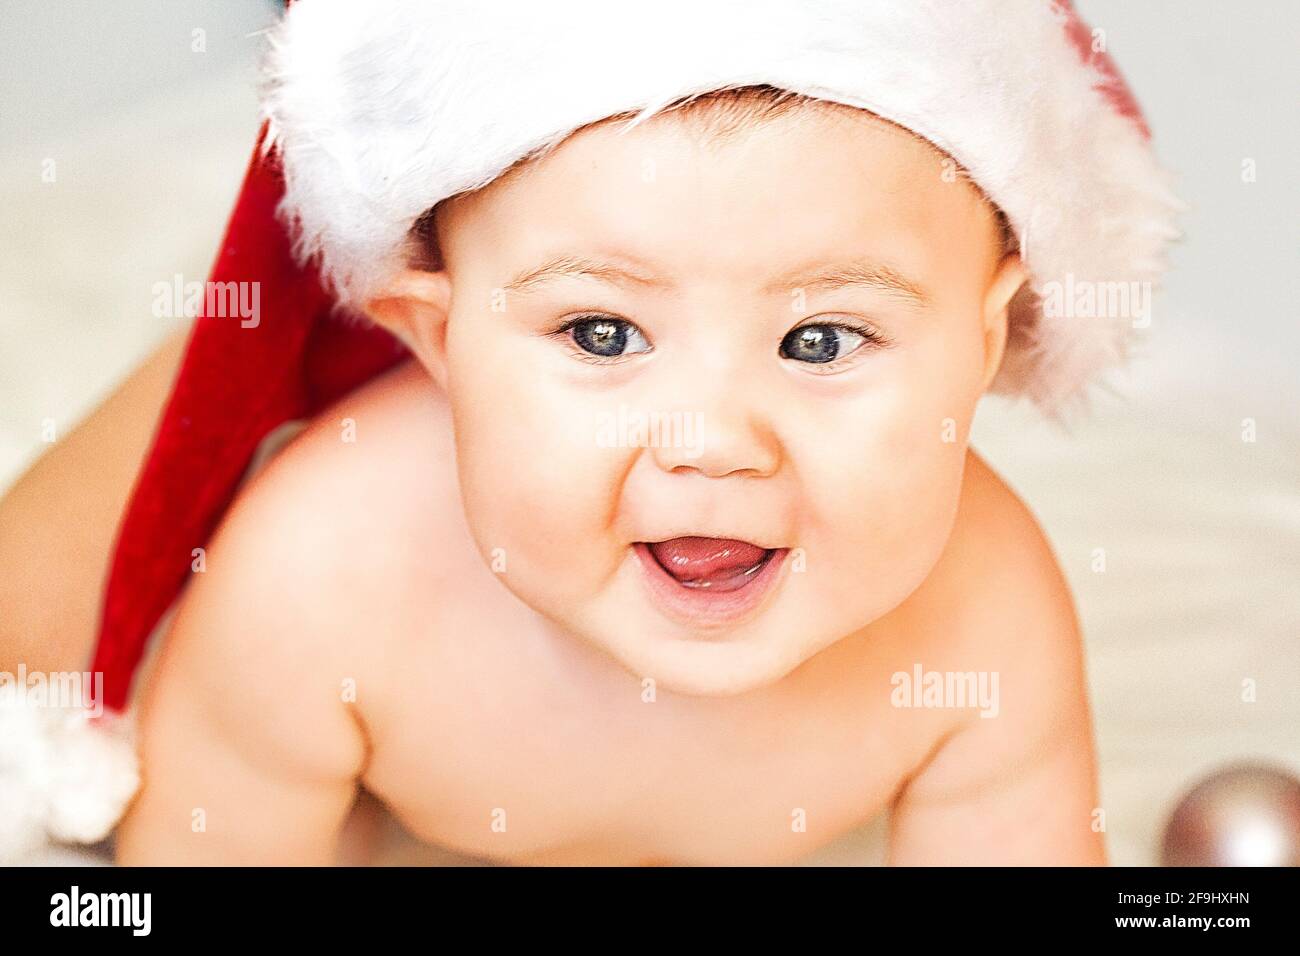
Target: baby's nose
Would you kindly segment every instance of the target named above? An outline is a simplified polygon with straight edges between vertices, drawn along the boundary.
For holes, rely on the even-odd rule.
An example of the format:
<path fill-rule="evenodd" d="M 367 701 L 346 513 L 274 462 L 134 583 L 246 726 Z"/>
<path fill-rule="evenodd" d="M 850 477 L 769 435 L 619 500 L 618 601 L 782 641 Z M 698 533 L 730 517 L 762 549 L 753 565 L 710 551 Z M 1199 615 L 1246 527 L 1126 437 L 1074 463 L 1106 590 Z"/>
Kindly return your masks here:
<path fill-rule="evenodd" d="M 781 457 L 779 443 L 765 413 L 737 396 L 724 394 L 713 400 L 691 405 L 679 404 L 674 415 L 683 425 L 677 432 L 679 440 L 654 445 L 653 455 L 658 467 L 669 473 L 697 472 L 708 477 L 740 476 L 765 477 L 776 473 Z"/>

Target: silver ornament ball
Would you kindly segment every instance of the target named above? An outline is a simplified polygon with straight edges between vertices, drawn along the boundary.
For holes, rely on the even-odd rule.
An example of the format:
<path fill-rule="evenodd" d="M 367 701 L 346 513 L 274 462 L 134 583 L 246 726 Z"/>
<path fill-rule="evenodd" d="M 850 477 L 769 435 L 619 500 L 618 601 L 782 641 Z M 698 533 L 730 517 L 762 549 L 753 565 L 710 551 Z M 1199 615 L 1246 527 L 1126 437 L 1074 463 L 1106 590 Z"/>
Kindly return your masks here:
<path fill-rule="evenodd" d="M 1177 805 L 1165 829 L 1161 853 L 1162 866 L 1300 866 L 1300 779 L 1280 767 L 1257 763 L 1243 763 L 1215 772 L 1193 787 Z"/>

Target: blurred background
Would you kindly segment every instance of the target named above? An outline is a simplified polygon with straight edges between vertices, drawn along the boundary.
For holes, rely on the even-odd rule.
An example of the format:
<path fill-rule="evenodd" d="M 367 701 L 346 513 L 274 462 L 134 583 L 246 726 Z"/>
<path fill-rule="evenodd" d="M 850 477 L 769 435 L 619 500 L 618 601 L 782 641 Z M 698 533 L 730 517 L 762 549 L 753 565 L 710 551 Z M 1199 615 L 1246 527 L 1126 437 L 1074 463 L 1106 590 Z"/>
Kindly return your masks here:
<path fill-rule="evenodd" d="M 1138 355 L 1067 431 L 1046 424 L 1028 407 L 986 398 L 973 442 L 1037 513 L 1070 580 L 1085 631 L 1108 845 L 1116 865 L 1154 865 L 1166 821 L 1188 787 L 1222 766 L 1253 759 L 1300 774 L 1300 278 L 1300 190 L 1297 185 L 1300 6 L 1286 0 L 1223 4 L 1207 0 L 1078 0 L 1075 6 L 1104 39 L 1145 109 L 1158 149 L 1190 207 L 1171 271 Z M 151 315 L 154 282 L 205 279 L 259 128 L 255 87 L 262 32 L 280 12 L 272 0 L 123 0 L 119 2 L 7 0 L 0 9 L 0 494 L 41 452 L 47 419 L 63 434 L 102 399 L 182 320 Z M 808 863 L 871 863 L 881 859 L 883 822 L 809 857 Z M 390 861 L 455 862 L 411 845 L 393 830 Z"/>

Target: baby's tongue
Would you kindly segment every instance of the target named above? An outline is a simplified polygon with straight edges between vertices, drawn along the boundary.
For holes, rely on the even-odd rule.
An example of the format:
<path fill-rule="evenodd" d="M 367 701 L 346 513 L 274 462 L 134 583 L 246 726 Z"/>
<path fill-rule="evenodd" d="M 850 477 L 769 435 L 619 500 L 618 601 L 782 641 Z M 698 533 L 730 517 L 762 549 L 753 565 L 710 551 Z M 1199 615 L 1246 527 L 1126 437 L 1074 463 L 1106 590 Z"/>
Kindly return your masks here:
<path fill-rule="evenodd" d="M 679 582 L 694 587 L 724 587 L 729 584 L 739 586 L 747 581 L 743 574 L 760 563 L 768 552 L 764 549 L 743 541 L 723 538 L 689 536 L 676 538 L 648 545 L 656 560 Z"/>

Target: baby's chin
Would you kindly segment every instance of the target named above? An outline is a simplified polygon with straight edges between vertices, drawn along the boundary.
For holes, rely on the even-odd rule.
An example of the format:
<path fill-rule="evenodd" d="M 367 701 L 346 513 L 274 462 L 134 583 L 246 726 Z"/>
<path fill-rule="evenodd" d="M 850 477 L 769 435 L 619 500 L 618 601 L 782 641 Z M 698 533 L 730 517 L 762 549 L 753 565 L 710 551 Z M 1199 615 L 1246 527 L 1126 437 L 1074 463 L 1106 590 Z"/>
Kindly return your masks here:
<path fill-rule="evenodd" d="M 575 638 L 604 652 L 640 681 L 652 680 L 657 690 L 693 697 L 730 697 L 766 688 L 782 680 L 839 636 L 831 622 L 814 620 L 796 594 L 791 594 L 787 570 L 777 565 L 766 572 L 773 576 L 766 599 L 749 608 L 743 605 L 733 621 L 732 599 L 724 599 L 725 608 L 702 607 L 702 617 L 690 617 L 691 605 L 665 607 L 641 578 L 644 569 L 629 561 L 601 594 L 575 607 L 548 609 L 550 618 Z"/>
<path fill-rule="evenodd" d="M 627 642 L 603 648 L 640 680 L 652 679 L 656 690 L 689 697 L 714 698 L 733 697 L 762 690 L 778 683 L 800 666 L 813 653 L 801 654 L 797 649 L 771 642 L 741 641 L 713 644 L 705 644 L 677 639 L 653 638 L 643 642 Z"/>

